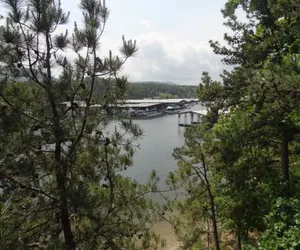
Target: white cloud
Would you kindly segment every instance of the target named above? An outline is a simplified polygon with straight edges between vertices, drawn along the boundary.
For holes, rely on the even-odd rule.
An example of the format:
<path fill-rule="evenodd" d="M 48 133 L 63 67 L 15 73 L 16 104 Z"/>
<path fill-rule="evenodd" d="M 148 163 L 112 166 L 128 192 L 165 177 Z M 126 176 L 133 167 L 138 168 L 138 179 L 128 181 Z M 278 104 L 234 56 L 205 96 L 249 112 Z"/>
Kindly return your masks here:
<path fill-rule="evenodd" d="M 148 29 L 150 29 L 152 25 L 152 24 L 151 20 L 142 19 L 141 22 L 142 25 Z"/>
<path fill-rule="evenodd" d="M 147 1 L 132 0 L 128 1 L 111 0 L 108 7 L 112 10 L 110 18 L 102 37 L 100 51 L 100 56 L 107 56 L 110 49 L 116 54 L 122 43 L 121 37 L 124 33 L 126 39 L 136 39 L 139 47 L 138 56 L 127 61 L 123 73 L 129 75 L 131 80 L 137 81 L 144 80 L 171 81 L 181 84 L 199 84 L 203 71 L 208 71 L 213 78 L 218 78 L 223 69 L 228 68 L 220 62 L 220 57 L 214 55 L 207 41 L 212 38 L 221 41 L 223 36 L 224 30 L 222 23 L 223 19 L 219 10 L 224 4 L 226 0 L 217 0 L 208 5 L 205 1 L 192 1 L 187 5 L 181 1 L 179 5 L 173 4 L 170 12 L 170 4 L 176 0 L 158 1 L 159 0 Z M 63 32 L 66 27 L 71 35 L 73 29 L 73 22 L 76 21 L 81 24 L 82 16 L 76 4 L 81 0 L 75 1 L 62 1 L 63 9 L 71 11 L 70 23 L 66 26 L 59 28 L 59 31 Z M 6 10 L 0 7 L 0 14 L 4 15 Z M 160 11 L 156 11 L 158 6 L 162 8 Z M 160 2 L 165 3 L 160 6 Z M 69 53 L 68 56 L 73 57 Z M 123 24 L 121 28 L 120 23 Z"/>
<path fill-rule="evenodd" d="M 128 73 L 133 81 L 153 80 L 162 81 L 172 81 L 181 84 L 199 84 L 203 71 L 208 71 L 213 78 L 218 78 L 220 74 L 225 66 L 222 64 L 219 56 L 214 55 L 212 50 L 207 42 L 203 42 L 197 43 L 181 39 L 177 39 L 173 36 L 167 36 L 157 33 L 147 33 L 136 38 L 139 48 L 138 55 L 127 62 L 124 73 Z"/>

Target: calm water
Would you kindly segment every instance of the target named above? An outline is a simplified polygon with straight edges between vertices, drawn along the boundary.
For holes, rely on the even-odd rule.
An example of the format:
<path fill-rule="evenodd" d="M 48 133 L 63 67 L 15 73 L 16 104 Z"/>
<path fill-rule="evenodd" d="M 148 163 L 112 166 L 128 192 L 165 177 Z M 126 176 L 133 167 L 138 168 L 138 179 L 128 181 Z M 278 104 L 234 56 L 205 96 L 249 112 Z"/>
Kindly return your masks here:
<path fill-rule="evenodd" d="M 136 179 L 138 182 L 143 183 L 147 182 L 149 175 L 152 170 L 156 170 L 162 182 L 164 181 L 170 171 L 174 171 L 176 168 L 176 162 L 172 155 L 174 148 L 183 146 L 184 142 L 184 135 L 185 127 L 178 127 L 178 118 L 177 113 L 173 115 L 168 115 L 151 119 L 143 120 L 135 120 L 136 123 L 140 125 L 144 132 L 144 136 L 139 141 L 140 146 L 136 150 L 134 157 L 134 165 L 126 171 L 125 175 Z M 196 105 L 191 108 L 193 110 L 199 110 L 202 106 Z"/>
<path fill-rule="evenodd" d="M 146 183 L 151 170 L 156 170 L 161 179 L 165 179 L 167 173 L 176 169 L 176 162 L 172 155 L 174 148 L 182 146 L 184 142 L 184 128 L 177 126 L 177 115 L 168 115 L 166 116 L 145 120 L 138 120 L 136 121 L 144 131 L 144 136 L 139 141 L 140 145 L 134 156 L 134 160 L 133 167 L 127 171 L 126 175 L 130 176 L 142 183 Z"/>

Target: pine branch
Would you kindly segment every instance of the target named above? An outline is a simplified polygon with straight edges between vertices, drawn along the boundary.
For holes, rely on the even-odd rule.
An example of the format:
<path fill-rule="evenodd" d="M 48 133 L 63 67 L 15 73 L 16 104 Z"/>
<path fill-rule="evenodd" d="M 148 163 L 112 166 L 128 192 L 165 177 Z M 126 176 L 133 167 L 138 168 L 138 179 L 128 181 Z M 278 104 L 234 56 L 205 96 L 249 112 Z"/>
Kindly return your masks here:
<path fill-rule="evenodd" d="M 12 177 L 8 175 L 1 171 L 0 174 L 0 175 L 9 180 L 19 185 L 20 188 L 25 189 L 36 192 L 37 193 L 41 194 L 51 199 L 51 200 L 55 201 L 59 203 L 59 200 L 40 189 L 35 188 L 30 186 L 28 186 L 24 184 Z"/>

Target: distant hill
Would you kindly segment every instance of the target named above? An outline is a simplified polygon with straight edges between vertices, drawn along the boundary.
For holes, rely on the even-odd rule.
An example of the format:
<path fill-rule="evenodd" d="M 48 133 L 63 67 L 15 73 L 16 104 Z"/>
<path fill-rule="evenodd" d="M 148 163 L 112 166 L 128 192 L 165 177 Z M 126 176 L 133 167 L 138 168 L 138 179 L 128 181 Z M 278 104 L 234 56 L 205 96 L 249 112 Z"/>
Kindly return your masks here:
<path fill-rule="evenodd" d="M 166 84 L 173 85 L 177 85 L 176 83 L 172 82 L 167 82 L 153 81 L 140 81 L 136 82 L 130 82 L 133 84 Z"/>
<path fill-rule="evenodd" d="M 197 96 L 197 90 L 198 86 L 192 85 L 178 85 L 174 83 L 170 82 L 142 81 L 144 82 L 132 82 L 132 83 L 127 93 L 127 98 L 130 99 L 156 98 L 196 98 Z"/>
<path fill-rule="evenodd" d="M 145 81 L 141 81 L 139 82 L 131 82 L 128 90 L 126 94 L 126 99 L 133 99 L 156 98 L 165 99 L 174 98 L 197 98 L 197 90 L 198 86 L 192 85 L 179 85 L 172 82 Z M 104 84 L 101 79 L 98 79 L 98 83 L 95 85 L 94 89 L 97 96 L 101 96 L 105 93 L 103 92 L 106 88 Z M 20 77 L 16 80 L 25 82 L 29 80 L 24 77 Z M 89 78 L 87 78 L 87 83 L 89 86 Z M 4 77 L 0 75 L 0 80 Z"/>

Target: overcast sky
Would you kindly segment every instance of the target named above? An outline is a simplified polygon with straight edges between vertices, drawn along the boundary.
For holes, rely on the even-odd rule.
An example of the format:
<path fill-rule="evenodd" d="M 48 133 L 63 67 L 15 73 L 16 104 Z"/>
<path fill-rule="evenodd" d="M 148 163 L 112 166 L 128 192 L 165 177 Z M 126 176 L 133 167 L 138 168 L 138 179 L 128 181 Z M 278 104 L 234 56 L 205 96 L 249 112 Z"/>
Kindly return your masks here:
<path fill-rule="evenodd" d="M 106 0 L 107 7 L 110 9 L 110 15 L 102 41 L 102 52 L 107 55 L 110 48 L 113 52 L 117 51 L 121 44 L 122 34 L 127 39 L 136 39 L 139 49 L 137 56 L 129 61 L 124 68 L 123 73 L 129 75 L 131 81 L 172 81 L 179 84 L 199 84 L 202 71 L 209 71 L 213 77 L 218 77 L 224 66 L 220 61 L 220 57 L 213 54 L 212 50 L 209 46 L 208 40 L 212 39 L 221 41 L 226 28 L 222 25 L 224 21 L 221 12 L 226 0 L 213 0 L 209 1 L 201 0 Z M 80 22 L 83 18 L 78 7 L 79 0 L 61 0 L 64 10 L 71 12 L 70 21 L 66 28 L 72 31 L 74 21 Z"/>
<path fill-rule="evenodd" d="M 126 39 L 133 39 L 137 40 L 139 50 L 137 56 L 129 61 L 124 69 L 124 73 L 129 75 L 131 80 L 136 81 L 144 81 L 148 80 L 163 81 L 172 81 L 179 84 L 198 84 L 200 80 L 202 71 L 209 71 L 213 77 L 218 77 L 224 66 L 220 61 L 220 57 L 214 55 L 208 43 L 210 39 L 222 40 L 223 34 L 227 29 L 222 25 L 224 21 L 221 12 L 226 0 L 214 0 L 210 1 L 200 0 L 106 0 L 107 7 L 110 9 L 110 15 L 102 42 L 102 50 L 107 53 L 110 48 L 114 53 L 120 46 L 123 33 Z M 81 14 L 77 6 L 79 1 L 62 0 L 63 7 L 71 12 L 69 27 L 73 28 L 73 22 L 82 20 Z"/>

